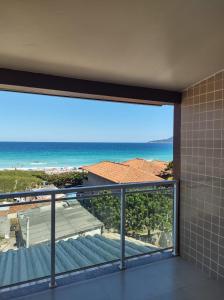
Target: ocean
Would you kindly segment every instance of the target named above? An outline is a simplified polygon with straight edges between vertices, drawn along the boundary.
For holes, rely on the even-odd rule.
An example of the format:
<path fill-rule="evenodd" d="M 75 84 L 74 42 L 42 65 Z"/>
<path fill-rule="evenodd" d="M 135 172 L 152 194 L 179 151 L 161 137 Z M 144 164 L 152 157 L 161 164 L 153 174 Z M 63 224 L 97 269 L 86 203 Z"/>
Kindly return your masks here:
<path fill-rule="evenodd" d="M 58 168 L 69 168 L 92 164 L 105 160 L 120 162 L 137 157 L 146 159 L 147 160 L 156 160 L 169 161 L 173 159 L 173 151 L 172 144 L 146 143 L 96 143 L 70 142 L 66 143 L 62 142 L 0 142 L 0 169 L 16 168 L 33 169 Z"/>

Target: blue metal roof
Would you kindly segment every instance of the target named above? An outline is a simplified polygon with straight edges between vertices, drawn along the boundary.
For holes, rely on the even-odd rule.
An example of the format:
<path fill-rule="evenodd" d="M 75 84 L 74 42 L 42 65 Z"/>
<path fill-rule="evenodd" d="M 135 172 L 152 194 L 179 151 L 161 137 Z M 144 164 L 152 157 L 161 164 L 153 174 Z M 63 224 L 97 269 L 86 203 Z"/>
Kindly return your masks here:
<path fill-rule="evenodd" d="M 100 235 L 81 237 L 75 239 L 70 239 L 66 241 L 62 240 L 56 243 L 56 273 L 60 273 L 81 268 L 119 259 L 120 255 L 120 239 L 110 239 Z M 5 270 L 0 272 L 0 286 L 4 286 L 50 275 L 50 243 L 43 243 L 41 244 L 35 245 L 28 248 L 20 248 L 17 250 L 11 250 L 0 254 L 0 270 Z M 126 256 L 131 256 L 150 252 L 150 250 L 155 250 L 155 248 L 151 248 L 131 241 L 126 241 Z"/>

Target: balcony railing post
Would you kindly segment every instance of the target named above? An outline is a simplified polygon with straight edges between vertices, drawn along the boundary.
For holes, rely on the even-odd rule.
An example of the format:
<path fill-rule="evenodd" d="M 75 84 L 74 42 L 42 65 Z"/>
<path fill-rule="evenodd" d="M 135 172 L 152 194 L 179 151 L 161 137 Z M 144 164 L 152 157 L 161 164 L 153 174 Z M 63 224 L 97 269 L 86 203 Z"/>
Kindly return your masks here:
<path fill-rule="evenodd" d="M 120 205 L 120 228 L 121 250 L 120 265 L 120 269 L 123 270 L 125 269 L 125 189 L 123 188 L 121 188 Z"/>
<path fill-rule="evenodd" d="M 177 183 L 174 183 L 173 188 L 173 254 L 174 256 L 178 255 L 177 235 L 177 228 L 178 224 L 177 215 L 178 210 L 177 203 Z"/>
<path fill-rule="evenodd" d="M 50 288 L 54 288 L 56 287 L 55 272 L 55 194 L 52 194 L 51 197 L 51 273 Z"/>

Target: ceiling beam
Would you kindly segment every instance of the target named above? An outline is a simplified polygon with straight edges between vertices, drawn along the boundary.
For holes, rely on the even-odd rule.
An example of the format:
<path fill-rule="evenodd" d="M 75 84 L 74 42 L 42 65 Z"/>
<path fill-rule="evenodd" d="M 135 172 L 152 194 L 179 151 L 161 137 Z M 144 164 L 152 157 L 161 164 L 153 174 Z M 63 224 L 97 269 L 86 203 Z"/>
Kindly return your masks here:
<path fill-rule="evenodd" d="M 159 105 L 164 104 L 173 104 L 181 102 L 181 93 L 176 91 L 172 91 L 145 87 L 133 86 L 110 83 L 80 79 L 68 77 L 57 76 L 38 73 L 0 68 L 0 89 L 4 90 L 26 92 L 72 97 L 106 100 L 134 103 L 151 104 Z"/>

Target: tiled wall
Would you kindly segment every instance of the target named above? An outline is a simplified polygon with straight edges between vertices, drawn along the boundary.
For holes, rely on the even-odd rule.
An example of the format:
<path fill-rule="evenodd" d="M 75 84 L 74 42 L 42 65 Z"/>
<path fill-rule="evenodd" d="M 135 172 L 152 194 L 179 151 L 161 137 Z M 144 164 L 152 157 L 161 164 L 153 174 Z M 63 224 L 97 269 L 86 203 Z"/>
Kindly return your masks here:
<path fill-rule="evenodd" d="M 188 260 L 192 261 L 200 268 L 214 278 L 224 278 L 224 71 L 221 71 L 185 90 L 181 107 L 181 189 L 180 242 L 181 255 Z"/>

